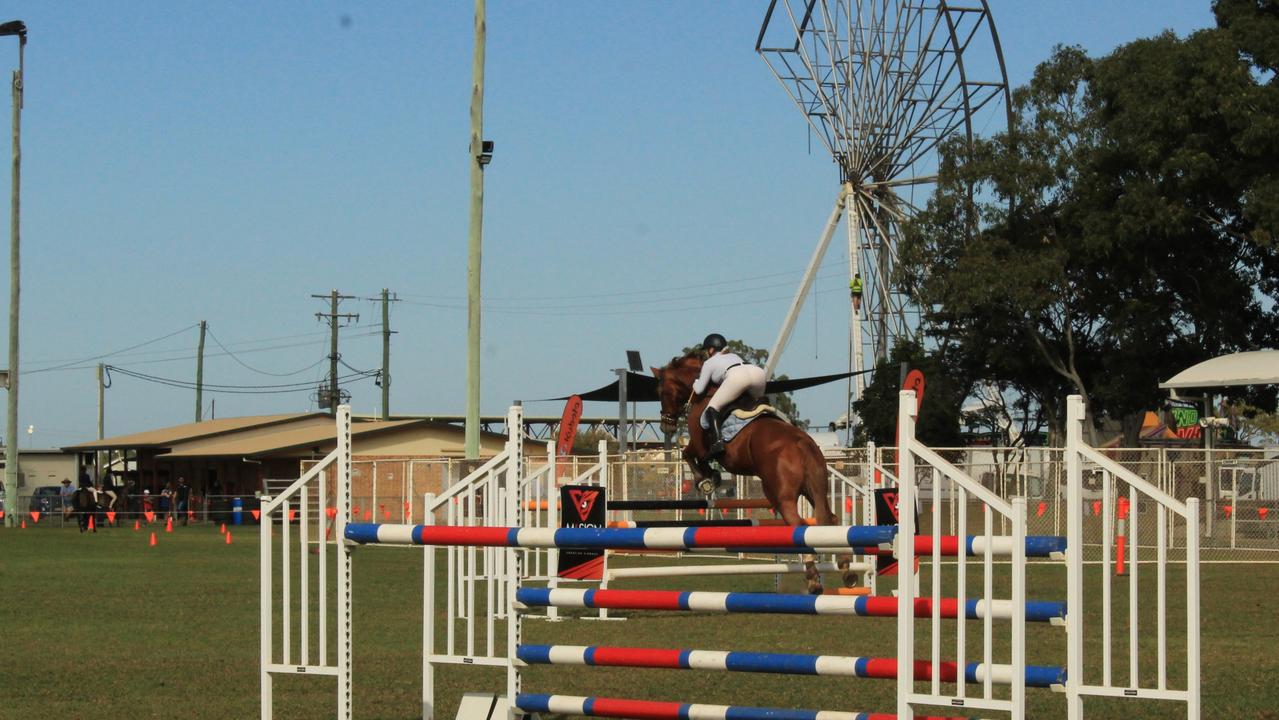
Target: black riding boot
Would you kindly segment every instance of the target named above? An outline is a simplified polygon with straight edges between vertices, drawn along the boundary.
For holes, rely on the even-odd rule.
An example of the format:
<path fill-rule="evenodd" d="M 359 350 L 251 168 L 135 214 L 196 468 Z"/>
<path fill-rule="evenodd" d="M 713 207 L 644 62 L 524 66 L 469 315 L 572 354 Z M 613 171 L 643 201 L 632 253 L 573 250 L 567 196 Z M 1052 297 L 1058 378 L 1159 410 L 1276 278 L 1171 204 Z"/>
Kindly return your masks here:
<path fill-rule="evenodd" d="M 718 460 L 725 451 L 725 445 L 722 436 L 722 420 L 719 411 L 709 406 L 705 412 L 709 426 L 706 439 L 708 448 L 706 456 L 708 461 Z"/>

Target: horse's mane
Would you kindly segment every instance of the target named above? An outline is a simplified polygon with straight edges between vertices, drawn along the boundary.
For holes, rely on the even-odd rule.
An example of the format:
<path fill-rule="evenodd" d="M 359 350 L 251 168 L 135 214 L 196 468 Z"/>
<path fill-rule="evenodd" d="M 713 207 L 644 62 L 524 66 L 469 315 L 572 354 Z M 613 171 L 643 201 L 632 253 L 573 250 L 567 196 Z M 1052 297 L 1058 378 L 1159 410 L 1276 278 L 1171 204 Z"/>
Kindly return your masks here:
<path fill-rule="evenodd" d="M 700 351 L 696 349 L 692 349 L 681 356 L 676 356 L 672 357 L 667 366 L 676 366 L 682 364 L 683 361 L 691 359 L 700 359 Z"/>

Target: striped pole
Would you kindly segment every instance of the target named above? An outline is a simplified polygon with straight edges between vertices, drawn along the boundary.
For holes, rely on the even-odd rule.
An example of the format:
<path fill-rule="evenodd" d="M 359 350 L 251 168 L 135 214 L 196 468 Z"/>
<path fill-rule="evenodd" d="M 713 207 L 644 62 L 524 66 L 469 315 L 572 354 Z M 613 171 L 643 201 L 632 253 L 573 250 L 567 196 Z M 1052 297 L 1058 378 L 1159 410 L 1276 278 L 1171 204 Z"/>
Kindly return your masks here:
<path fill-rule="evenodd" d="M 768 527 L 789 526 L 783 519 L 766 518 L 764 519 L 721 519 L 699 520 L 676 520 L 672 519 L 660 520 L 617 520 L 608 522 L 607 527 L 628 528 L 685 527 Z M 816 525 L 815 519 L 805 517 L 803 525 Z"/>
<path fill-rule="evenodd" d="M 516 696 L 516 705 L 522 712 L 642 720 L 897 720 L 897 716 L 892 714 L 868 713 L 713 705 L 609 698 L 521 693 Z M 917 716 L 914 720 L 969 720 L 965 718 L 930 717 Z"/>
<path fill-rule="evenodd" d="M 806 563 L 799 562 L 781 563 L 740 564 L 734 563 L 712 565 L 707 564 L 647 567 L 613 568 L 606 571 L 607 580 L 662 577 L 693 577 L 797 574 L 807 572 Z M 850 562 L 847 569 L 852 572 L 864 572 L 876 570 L 876 565 L 869 563 Z M 839 564 L 831 562 L 820 562 L 815 564 L 817 572 L 840 572 Z"/>
<path fill-rule="evenodd" d="M 353 523 L 346 526 L 345 538 L 354 542 L 409 545 L 546 548 L 635 549 L 670 549 L 764 547 L 776 549 L 798 549 L 809 553 L 817 548 L 862 546 L 889 545 L 895 532 L 894 526 L 848 526 L 653 528 L 639 529 L 611 528 L 541 528 L 411 525 Z"/>
<path fill-rule="evenodd" d="M 518 645 L 516 656 L 522 663 L 533 664 L 703 670 L 717 671 L 851 677 L 866 679 L 897 679 L 898 659 L 843 656 L 598 646 L 544 645 Z M 970 662 L 964 666 L 962 676 L 965 683 L 984 683 L 989 673 L 991 683 L 1011 685 L 1014 671 L 1012 665 Z M 1029 687 L 1048 688 L 1065 685 L 1065 670 L 1057 667 L 1026 665 L 1025 684 Z M 960 668 L 955 662 L 941 662 L 935 667 L 942 682 L 959 682 Z M 914 661 L 913 672 L 915 681 L 931 681 L 935 669 L 930 661 Z"/>
<path fill-rule="evenodd" d="M 598 609 L 828 615 L 871 617 L 897 617 L 897 600 L 890 597 L 853 597 L 788 594 L 700 592 L 634 590 L 519 588 L 515 598 L 526 607 L 548 607 Z M 969 620 L 984 619 L 989 606 L 993 619 L 1007 620 L 1012 618 L 1012 602 L 969 599 L 964 604 L 964 617 Z M 1026 618 L 1028 622 L 1064 623 L 1066 608 L 1063 602 L 1033 601 L 1026 604 Z M 941 600 L 941 618 L 958 619 L 960 603 L 952 597 Z M 932 617 L 932 599 L 924 597 L 915 600 L 915 616 L 921 618 Z"/>
<path fill-rule="evenodd" d="M 855 552 L 866 554 L 889 552 L 898 526 L 698 527 L 650 528 L 537 528 L 348 523 L 344 538 L 357 543 L 448 546 L 547 548 L 682 550 L 705 548 L 729 548 L 743 552 Z M 943 536 L 939 539 L 941 556 L 954 556 L 962 550 L 968 556 L 984 556 L 988 540 L 985 536 Z M 1066 552 L 1066 538 L 1058 536 L 1026 536 L 1024 553 L 1029 557 L 1054 557 Z M 1011 556 L 1013 539 L 1007 535 L 989 538 L 992 555 Z M 916 555 L 932 554 L 932 536 L 915 536 Z"/>

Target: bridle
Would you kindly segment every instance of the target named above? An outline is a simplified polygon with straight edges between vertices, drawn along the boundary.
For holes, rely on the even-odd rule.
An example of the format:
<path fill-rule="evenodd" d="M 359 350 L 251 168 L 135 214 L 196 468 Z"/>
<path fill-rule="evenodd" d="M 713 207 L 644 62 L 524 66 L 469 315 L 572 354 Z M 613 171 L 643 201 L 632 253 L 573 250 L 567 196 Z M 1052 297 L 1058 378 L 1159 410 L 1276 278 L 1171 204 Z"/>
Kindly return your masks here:
<path fill-rule="evenodd" d="M 663 410 L 660 414 L 661 422 L 668 423 L 673 426 L 678 424 L 680 418 L 687 414 L 689 408 L 696 394 L 690 391 L 688 399 L 676 410 L 674 414 L 669 414 Z"/>

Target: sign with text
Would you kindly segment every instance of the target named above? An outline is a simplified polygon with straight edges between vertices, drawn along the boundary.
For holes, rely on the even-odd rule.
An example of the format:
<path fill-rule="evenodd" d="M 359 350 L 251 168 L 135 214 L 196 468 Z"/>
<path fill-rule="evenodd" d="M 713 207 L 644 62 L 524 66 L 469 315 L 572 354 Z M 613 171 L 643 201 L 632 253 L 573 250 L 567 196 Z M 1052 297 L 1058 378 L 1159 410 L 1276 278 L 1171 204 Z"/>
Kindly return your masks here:
<path fill-rule="evenodd" d="M 567 485 L 560 488 L 560 526 L 566 528 L 588 527 L 593 528 L 604 528 L 606 524 L 605 490 L 602 486 L 579 485 Z M 588 549 L 560 549 L 558 555 L 557 577 L 579 580 L 603 580 L 604 551 Z"/>

